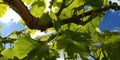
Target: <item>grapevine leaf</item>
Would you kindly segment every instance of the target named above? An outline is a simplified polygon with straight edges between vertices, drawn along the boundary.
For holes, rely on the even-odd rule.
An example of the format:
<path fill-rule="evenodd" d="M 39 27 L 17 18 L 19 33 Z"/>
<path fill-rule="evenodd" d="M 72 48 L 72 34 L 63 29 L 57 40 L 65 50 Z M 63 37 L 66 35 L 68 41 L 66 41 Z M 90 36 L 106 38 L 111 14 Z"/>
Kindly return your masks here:
<path fill-rule="evenodd" d="M 49 47 L 46 43 L 42 42 L 39 42 L 39 45 L 35 48 L 29 53 L 29 56 L 31 59 L 36 57 L 37 58 L 39 59 L 37 60 L 41 60 L 43 58 L 48 58 L 49 54 Z"/>
<path fill-rule="evenodd" d="M 60 19 L 66 19 L 72 17 L 74 15 L 74 9 L 79 7 L 83 7 L 84 4 L 84 1 L 83 0 L 79 1 L 79 0 L 74 0 L 73 2 L 71 0 L 70 1 L 66 1 L 66 4 L 69 5 L 69 6 L 63 9 L 62 13 L 61 14 L 60 17 L 59 17 Z M 81 12 L 82 9 L 77 10 L 76 12 L 78 11 Z M 70 2 L 71 4 L 69 5 Z M 72 2 L 72 3 L 71 2 Z"/>
<path fill-rule="evenodd" d="M 88 32 L 92 32 L 96 31 L 96 27 L 98 27 L 100 20 L 101 22 L 102 16 L 101 14 L 96 14 L 98 15 L 94 14 L 90 14 L 92 15 L 85 17 L 85 21 L 90 21 L 83 27 L 85 27 L 90 31 Z"/>
<path fill-rule="evenodd" d="M 83 55 L 88 56 L 90 51 L 89 51 L 88 47 L 89 49 L 89 43 L 90 45 L 89 41 L 86 40 L 90 38 L 89 34 L 76 32 L 75 31 L 67 30 L 66 31 L 62 31 L 60 36 L 57 38 L 57 42 L 55 44 L 55 48 L 57 48 L 59 50 L 64 49 L 67 53 L 67 54 L 70 58 L 74 58 L 75 55 L 73 55 L 77 53 L 84 54 L 82 52 L 86 53 Z M 72 50 L 71 48 L 72 46 Z M 86 39 L 86 37 L 87 37 L 87 38 Z"/>
<path fill-rule="evenodd" d="M 13 59 L 15 55 L 15 53 L 13 49 L 11 48 L 7 48 L 9 49 L 4 49 L 1 53 L 3 56 L 9 59 Z"/>
<path fill-rule="evenodd" d="M 93 49 L 93 52 L 95 54 L 94 56 L 95 56 L 96 58 L 99 58 L 99 59 L 110 59 L 113 60 L 116 59 L 116 60 L 119 60 L 119 53 L 120 53 L 119 49 L 120 50 L 119 48 L 119 42 L 120 42 L 120 40 L 119 40 L 120 38 L 119 38 L 119 35 L 120 33 L 117 32 L 109 32 L 109 31 L 104 31 L 104 33 L 103 34 L 100 34 L 96 32 L 96 33 L 93 34 L 94 37 L 92 37 L 93 41 L 96 41 L 101 43 L 101 46 L 98 46 L 96 45 L 94 47 L 91 48 Z M 96 46 L 96 47 L 95 47 Z M 95 53 L 96 53 L 96 54 Z"/>
<path fill-rule="evenodd" d="M 18 41 L 15 41 L 14 45 L 15 43 L 13 50 L 15 51 L 16 57 L 19 57 L 17 58 L 21 59 L 27 56 L 27 55 L 31 50 L 35 48 L 38 43 L 34 40 L 29 37 L 22 36 L 18 36 Z"/>

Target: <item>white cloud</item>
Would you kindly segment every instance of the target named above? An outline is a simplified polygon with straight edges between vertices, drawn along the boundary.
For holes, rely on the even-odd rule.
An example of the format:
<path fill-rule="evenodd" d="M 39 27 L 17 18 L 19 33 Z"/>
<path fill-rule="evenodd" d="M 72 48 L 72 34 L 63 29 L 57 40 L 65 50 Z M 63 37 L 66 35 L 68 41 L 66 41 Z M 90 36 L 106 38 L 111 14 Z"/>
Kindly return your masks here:
<path fill-rule="evenodd" d="M 8 8 L 5 15 L 1 18 L 0 17 L 0 22 L 6 23 L 13 22 L 17 23 L 20 19 L 20 16 L 14 11 L 10 8 Z"/>
<path fill-rule="evenodd" d="M 44 12 L 46 13 L 50 11 L 50 8 L 49 8 L 51 0 L 45 0 L 46 4 L 46 7 Z"/>
<path fill-rule="evenodd" d="M 117 2 L 117 3 L 120 7 L 120 1 L 118 0 L 110 0 L 108 1 Z M 112 11 L 114 13 L 116 11 L 112 9 L 109 10 Z"/>
<path fill-rule="evenodd" d="M 108 0 L 110 1 L 119 3 L 117 4 L 120 5 L 120 1 L 116 0 Z"/>
<path fill-rule="evenodd" d="M 51 30 L 47 32 L 42 32 L 38 30 L 33 34 L 31 34 L 31 38 L 40 38 L 44 37 L 48 35 L 55 34 L 57 32 L 55 30 Z"/>

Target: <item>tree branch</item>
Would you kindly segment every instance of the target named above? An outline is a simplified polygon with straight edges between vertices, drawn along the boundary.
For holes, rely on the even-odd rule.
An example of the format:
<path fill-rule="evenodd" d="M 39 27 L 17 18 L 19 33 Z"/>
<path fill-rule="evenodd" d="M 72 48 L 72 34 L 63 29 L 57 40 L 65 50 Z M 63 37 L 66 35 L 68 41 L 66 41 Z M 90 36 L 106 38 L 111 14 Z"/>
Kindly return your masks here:
<path fill-rule="evenodd" d="M 29 11 L 22 1 L 23 0 L 2 0 L 6 3 L 14 10 L 22 17 L 28 27 L 32 29 L 37 29 L 43 31 L 47 29 L 48 28 L 53 27 L 53 23 L 51 21 L 47 23 L 44 23 L 40 22 L 39 18 L 34 17 Z M 93 13 L 99 13 L 107 10 L 114 7 L 119 7 L 117 6 L 107 6 L 105 7 L 94 10 L 89 11 L 84 13 L 77 16 L 72 16 L 72 17 L 67 19 L 61 20 L 63 23 L 61 25 L 69 23 L 73 23 L 81 25 L 84 25 L 91 21 L 92 20 L 83 21 L 79 19 L 87 16 Z M 60 14 L 59 12 L 58 15 Z"/>
<path fill-rule="evenodd" d="M 46 29 L 51 27 L 52 26 L 52 22 L 46 23 L 44 23 L 44 24 L 40 22 L 38 18 L 34 17 L 29 11 L 22 1 L 23 0 L 2 0 L 6 3 L 15 11 L 22 17 L 28 27 L 32 29 L 38 29 L 43 31 L 46 30 Z"/>

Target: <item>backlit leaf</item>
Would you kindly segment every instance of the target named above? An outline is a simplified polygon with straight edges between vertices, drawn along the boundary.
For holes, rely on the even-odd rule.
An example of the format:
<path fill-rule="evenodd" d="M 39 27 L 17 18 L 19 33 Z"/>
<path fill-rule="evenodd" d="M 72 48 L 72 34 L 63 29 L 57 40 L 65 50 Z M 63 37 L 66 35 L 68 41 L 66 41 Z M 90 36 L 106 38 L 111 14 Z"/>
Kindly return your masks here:
<path fill-rule="evenodd" d="M 20 36 L 18 37 L 18 41 L 15 41 L 14 45 L 15 43 L 13 50 L 15 51 L 16 57 L 19 57 L 17 58 L 21 59 L 27 56 L 27 55 L 31 50 L 35 48 L 38 43 L 34 40 L 28 37 L 24 37 Z"/>
<path fill-rule="evenodd" d="M 36 17 L 41 17 L 43 15 L 44 11 L 44 7 L 43 6 L 39 7 L 38 5 L 34 5 L 30 10 L 31 14 Z"/>
<path fill-rule="evenodd" d="M 52 12 L 54 11 L 50 11 L 50 17 L 54 20 L 52 21 L 57 21 L 57 16 Z"/>
<path fill-rule="evenodd" d="M 4 49 L 1 53 L 3 56 L 9 59 L 13 59 L 15 55 L 15 53 L 13 49 L 11 48 L 7 48 L 9 49 Z"/>
<path fill-rule="evenodd" d="M 21 0 L 28 5 L 32 3 L 34 1 L 32 0 Z"/>
<path fill-rule="evenodd" d="M 7 5 L 3 4 L 0 4 L 0 9 L 1 13 L 0 11 L 0 17 L 4 17 L 3 16 L 5 13 L 7 9 Z"/>
<path fill-rule="evenodd" d="M 67 8 L 63 10 L 60 16 L 60 19 L 66 19 L 72 17 L 73 12 L 74 11 L 68 8 Z"/>

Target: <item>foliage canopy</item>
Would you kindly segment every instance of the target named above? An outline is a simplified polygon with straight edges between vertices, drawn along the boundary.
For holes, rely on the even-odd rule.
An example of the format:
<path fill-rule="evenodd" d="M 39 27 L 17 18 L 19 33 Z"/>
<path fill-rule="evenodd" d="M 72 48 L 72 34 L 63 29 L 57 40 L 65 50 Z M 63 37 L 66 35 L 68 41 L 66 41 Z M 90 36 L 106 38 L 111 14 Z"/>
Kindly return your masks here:
<path fill-rule="evenodd" d="M 97 60 L 120 60 L 120 47 L 119 49 L 120 43 L 120 33 L 118 32 L 112 32 L 105 30 L 103 31 L 99 30 L 99 22 L 104 19 L 101 18 L 105 15 L 104 11 L 111 9 L 118 10 L 120 10 L 120 6 L 116 5 L 118 4 L 107 0 L 51 0 L 50 2 L 46 2 L 46 0 L 0 0 L 0 12 L 1 10 L 0 17 L 2 17 L 7 9 L 7 7 L 13 8 L 12 9 L 15 11 L 20 15 L 22 19 L 21 24 L 25 25 L 23 26 L 28 26 L 25 30 L 19 31 L 15 31 L 6 37 L 4 38 L 0 37 L 0 52 L 1 52 L 0 56 L 0 60 L 56 60 L 57 57 L 58 59 L 60 55 L 59 53 L 60 51 L 64 51 L 64 59 L 67 60 L 76 60 L 79 55 L 81 59 L 84 60 L 89 60 L 88 58 L 89 56 L 94 59 Z M 33 38 L 32 36 L 37 32 L 41 30 L 42 32 L 55 31 L 54 33 L 47 35 L 41 37 L 39 36 Z M 8 48 L 4 48 L 6 47 L 5 44 L 9 44 L 11 46 Z M 25 6 L 30 6 L 30 8 L 29 9 Z"/>

